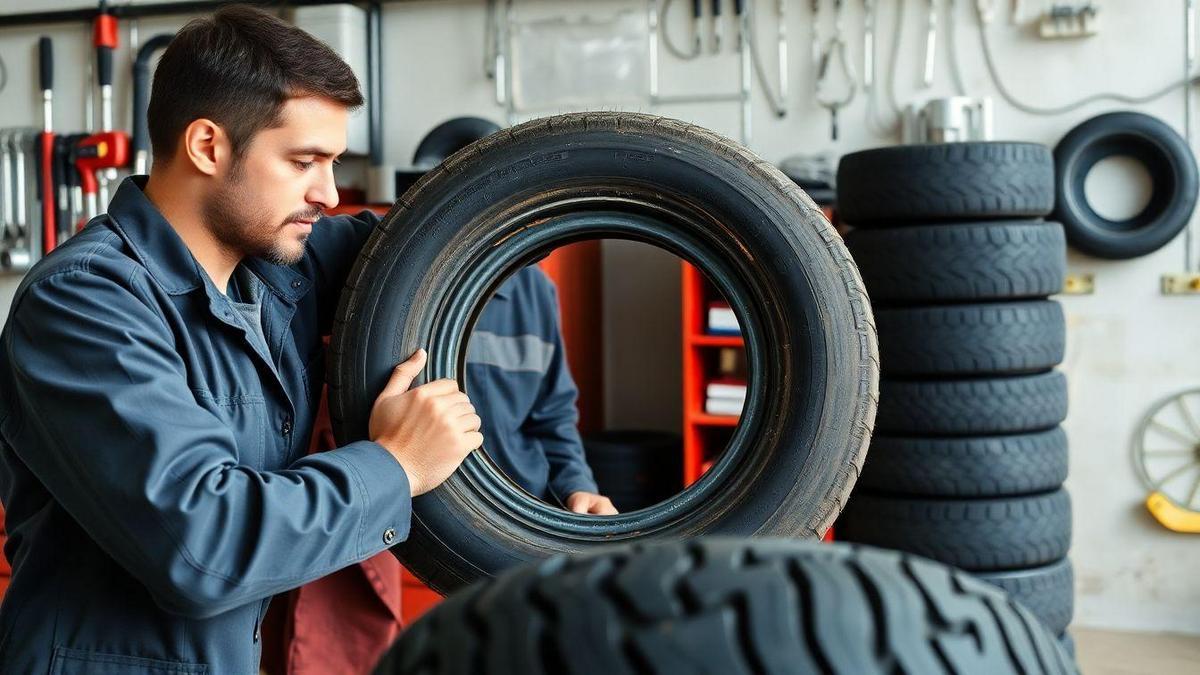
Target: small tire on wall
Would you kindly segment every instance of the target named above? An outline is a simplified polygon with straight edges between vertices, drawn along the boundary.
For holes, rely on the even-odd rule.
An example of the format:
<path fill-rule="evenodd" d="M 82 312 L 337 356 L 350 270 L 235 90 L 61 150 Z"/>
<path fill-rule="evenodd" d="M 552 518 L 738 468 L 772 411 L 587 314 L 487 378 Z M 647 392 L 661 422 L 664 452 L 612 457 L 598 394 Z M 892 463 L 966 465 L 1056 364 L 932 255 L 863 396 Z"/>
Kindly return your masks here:
<path fill-rule="evenodd" d="M 1083 253 L 1106 259 L 1129 259 L 1148 254 L 1168 244 L 1189 222 L 1197 201 L 1198 175 L 1196 160 L 1186 141 L 1166 123 L 1152 116 L 1134 112 L 1113 112 L 1093 117 L 1072 129 L 1055 148 L 1056 178 L 1056 203 L 1054 218 L 1063 224 L 1069 244 Z M 1085 185 L 1088 174 L 1099 161 L 1116 156 L 1129 157 L 1143 164 L 1152 179 L 1152 195 L 1146 207 L 1133 217 L 1118 221 L 1102 217 L 1088 202 Z"/>
<path fill-rule="evenodd" d="M 456 153 L 424 177 L 397 202 L 365 246 L 350 275 L 336 315 L 330 358 L 331 418 L 340 444 L 366 437 L 371 406 L 395 365 L 422 347 L 429 351 L 428 366 L 417 383 L 440 378 L 458 379 L 465 338 L 483 303 L 506 276 L 561 244 L 615 236 L 655 244 L 700 267 L 739 313 L 752 376 L 745 411 L 726 451 L 699 481 L 663 504 L 613 517 L 583 516 L 544 504 L 520 490 L 481 452 L 474 452 L 443 485 L 415 500 L 411 535 L 392 551 L 426 584 L 443 593 L 520 563 L 644 537 L 690 537 L 711 533 L 819 538 L 839 513 L 861 468 L 874 419 L 878 388 L 878 355 L 873 320 L 861 279 L 838 234 L 804 192 L 774 167 L 733 142 L 704 129 L 673 120 L 632 113 L 583 113 L 540 119 L 497 133 Z"/>

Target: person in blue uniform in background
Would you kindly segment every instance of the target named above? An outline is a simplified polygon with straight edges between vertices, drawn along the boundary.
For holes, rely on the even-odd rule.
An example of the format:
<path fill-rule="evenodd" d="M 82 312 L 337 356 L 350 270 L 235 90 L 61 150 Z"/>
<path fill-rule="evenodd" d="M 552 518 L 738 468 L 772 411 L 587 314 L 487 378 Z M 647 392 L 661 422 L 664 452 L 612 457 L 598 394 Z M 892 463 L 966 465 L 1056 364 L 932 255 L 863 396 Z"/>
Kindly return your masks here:
<path fill-rule="evenodd" d="M 528 266 L 514 274 L 501 285 L 485 307 L 468 343 L 466 388 L 482 419 L 483 447 L 491 458 L 512 480 L 537 497 L 581 514 L 610 515 L 618 513 L 609 499 L 601 495 L 586 460 L 578 429 L 577 390 L 569 369 L 560 330 L 557 291 L 548 277 L 536 266 Z"/>

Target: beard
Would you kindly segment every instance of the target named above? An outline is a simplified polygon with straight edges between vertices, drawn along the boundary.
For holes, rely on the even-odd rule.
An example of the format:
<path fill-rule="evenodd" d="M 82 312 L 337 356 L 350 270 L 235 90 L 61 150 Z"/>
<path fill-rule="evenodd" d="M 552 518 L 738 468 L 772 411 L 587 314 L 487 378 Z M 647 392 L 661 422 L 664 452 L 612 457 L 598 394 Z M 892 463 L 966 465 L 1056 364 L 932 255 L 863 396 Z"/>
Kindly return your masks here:
<path fill-rule="evenodd" d="M 321 209 L 315 207 L 292 213 L 282 221 L 276 221 L 241 180 L 242 170 L 239 162 L 231 170 L 218 189 L 203 205 L 203 215 L 219 242 L 245 257 L 259 257 L 277 265 L 293 265 L 303 257 L 307 235 L 300 238 L 288 236 L 285 231 L 289 223 L 298 220 L 312 220 L 322 216 Z"/>

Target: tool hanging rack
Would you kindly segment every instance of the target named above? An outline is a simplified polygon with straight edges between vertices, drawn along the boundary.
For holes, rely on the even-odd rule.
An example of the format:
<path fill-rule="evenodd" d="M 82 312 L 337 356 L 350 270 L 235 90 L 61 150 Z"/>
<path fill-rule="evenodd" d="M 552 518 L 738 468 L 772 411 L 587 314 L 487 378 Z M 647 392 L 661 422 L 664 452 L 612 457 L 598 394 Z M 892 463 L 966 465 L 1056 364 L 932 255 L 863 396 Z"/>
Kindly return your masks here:
<path fill-rule="evenodd" d="M 247 4 L 267 9 L 328 4 L 330 0 L 288 0 L 282 3 L 278 0 L 189 0 L 181 2 L 165 2 L 130 5 L 124 4 L 115 4 L 108 7 L 107 13 L 119 20 L 189 14 L 209 12 L 223 6 L 234 4 Z M 0 13 L 0 28 L 5 28 L 41 24 L 91 22 L 101 13 L 97 5 L 75 9 L 13 13 Z M 386 3 L 410 1 L 406 0 L 379 0 Z"/>

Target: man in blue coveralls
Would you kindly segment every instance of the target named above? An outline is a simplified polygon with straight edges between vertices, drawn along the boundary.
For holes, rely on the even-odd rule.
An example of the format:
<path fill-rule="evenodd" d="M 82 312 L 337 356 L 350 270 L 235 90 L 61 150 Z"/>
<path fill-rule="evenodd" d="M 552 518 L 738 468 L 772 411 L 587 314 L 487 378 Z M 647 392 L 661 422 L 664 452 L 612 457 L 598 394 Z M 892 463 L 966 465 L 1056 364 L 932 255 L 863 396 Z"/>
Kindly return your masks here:
<path fill-rule="evenodd" d="M 367 439 L 305 457 L 322 383 L 322 342 L 350 267 L 377 220 L 372 216 L 321 218 L 338 203 L 332 167 L 346 146 L 348 113 L 363 102 L 354 74 L 337 55 L 309 35 L 259 10 L 227 8 L 183 28 L 163 55 L 155 76 L 148 114 L 155 169 L 122 182 L 107 212 L 36 265 L 21 281 L 0 339 L 0 497 L 6 507 L 11 584 L 0 606 L 0 673 L 258 673 L 261 651 L 260 626 L 270 597 L 376 555 L 408 536 L 412 497 L 437 487 L 482 440 L 479 416 L 454 381 L 440 380 L 409 389 L 425 364 L 423 351 L 397 367 L 373 406 Z"/>
<path fill-rule="evenodd" d="M 533 495 L 581 514 L 610 515 L 618 513 L 609 499 L 600 494 L 586 460 L 577 427 L 578 415 L 576 404 L 578 392 L 569 369 L 560 330 L 557 294 L 554 285 L 537 266 L 528 266 L 502 283 L 485 307 L 468 344 L 466 390 L 480 410 L 485 451 L 507 475 Z"/>

